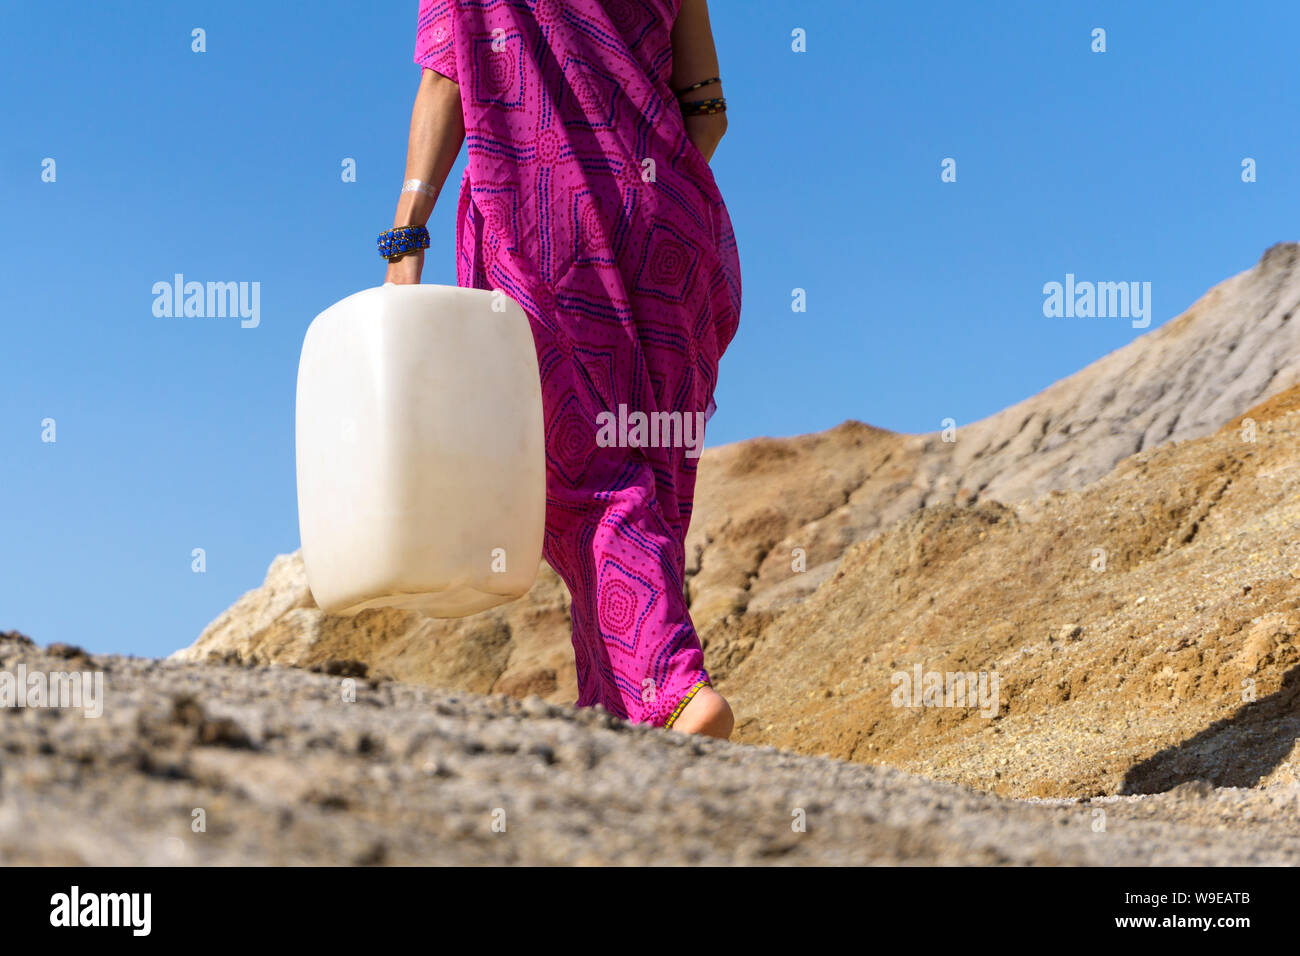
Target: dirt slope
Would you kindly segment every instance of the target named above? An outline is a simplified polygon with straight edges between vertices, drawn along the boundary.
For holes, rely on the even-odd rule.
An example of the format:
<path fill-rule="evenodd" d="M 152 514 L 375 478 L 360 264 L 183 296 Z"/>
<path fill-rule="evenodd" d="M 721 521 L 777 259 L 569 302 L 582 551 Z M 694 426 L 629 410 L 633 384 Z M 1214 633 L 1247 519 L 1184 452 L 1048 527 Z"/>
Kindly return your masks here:
<path fill-rule="evenodd" d="M 1012 507 L 995 502 L 928 508 L 849 550 L 836 573 L 813 597 L 756 629 L 751 645 L 735 649 L 722 687 L 741 716 L 738 739 L 893 766 L 1005 794 L 1050 796 L 1159 791 L 1196 779 L 1228 787 L 1298 779 L 1300 768 L 1300 422 L 1300 388 L 1293 388 L 1249 412 L 1254 434 L 1238 418 L 1210 437 L 1166 445 L 1129 457 L 1112 474 L 1079 492 L 1055 493 Z M 973 707 L 897 707 L 895 673 L 997 672 L 1002 706 L 992 720 Z"/>

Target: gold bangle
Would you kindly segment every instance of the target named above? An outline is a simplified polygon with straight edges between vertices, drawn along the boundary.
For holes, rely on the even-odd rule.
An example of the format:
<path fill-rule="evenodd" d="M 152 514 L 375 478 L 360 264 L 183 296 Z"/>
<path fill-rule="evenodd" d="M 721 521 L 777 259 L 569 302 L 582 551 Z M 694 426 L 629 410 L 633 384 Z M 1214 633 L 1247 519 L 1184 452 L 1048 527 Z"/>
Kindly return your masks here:
<path fill-rule="evenodd" d="M 726 111 L 726 100 L 722 97 L 707 99 L 681 104 L 682 113 L 686 116 L 709 115 Z"/>
<path fill-rule="evenodd" d="M 703 87 L 711 84 L 720 82 L 720 77 L 715 77 L 699 82 L 675 93 L 678 98 Z"/>

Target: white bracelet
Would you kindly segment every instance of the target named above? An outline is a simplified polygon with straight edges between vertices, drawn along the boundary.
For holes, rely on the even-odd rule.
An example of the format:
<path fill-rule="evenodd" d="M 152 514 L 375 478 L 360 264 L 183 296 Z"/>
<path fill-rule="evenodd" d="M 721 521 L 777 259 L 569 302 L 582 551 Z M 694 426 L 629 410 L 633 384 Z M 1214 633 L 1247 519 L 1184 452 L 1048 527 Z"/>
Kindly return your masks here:
<path fill-rule="evenodd" d="M 431 197 L 436 198 L 436 192 L 427 184 L 417 179 L 410 179 L 405 182 L 401 191 L 402 194 L 413 191 L 420 192 Z"/>

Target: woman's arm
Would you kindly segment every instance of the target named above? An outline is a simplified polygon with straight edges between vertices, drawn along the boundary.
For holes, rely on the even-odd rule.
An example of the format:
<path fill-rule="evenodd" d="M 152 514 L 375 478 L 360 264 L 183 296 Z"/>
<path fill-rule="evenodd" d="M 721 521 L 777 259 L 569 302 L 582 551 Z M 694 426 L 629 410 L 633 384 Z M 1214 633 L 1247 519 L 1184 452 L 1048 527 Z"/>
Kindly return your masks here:
<path fill-rule="evenodd" d="M 671 38 L 673 64 L 670 85 L 675 92 L 702 80 L 721 75 L 706 0 L 682 0 Z M 711 158 L 727 127 L 726 112 L 707 115 L 684 117 L 688 134 L 707 161 Z M 693 90 L 685 100 L 709 99 L 723 96 L 721 82 Z"/>
<path fill-rule="evenodd" d="M 423 180 L 435 193 L 434 197 L 415 191 L 401 193 L 392 222 L 394 227 L 412 224 L 426 224 L 464 141 L 465 133 L 459 84 L 432 70 L 424 68 L 412 111 L 405 179 Z M 401 284 L 419 284 L 424 260 L 424 250 L 417 250 L 388 265 L 386 281 Z"/>

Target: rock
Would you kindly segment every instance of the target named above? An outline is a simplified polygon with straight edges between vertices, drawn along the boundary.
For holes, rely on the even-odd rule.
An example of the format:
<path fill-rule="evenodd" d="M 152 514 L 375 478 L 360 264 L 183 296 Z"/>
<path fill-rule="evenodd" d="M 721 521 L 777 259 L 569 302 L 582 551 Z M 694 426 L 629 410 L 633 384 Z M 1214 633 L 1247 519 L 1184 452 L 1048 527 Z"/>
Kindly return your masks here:
<path fill-rule="evenodd" d="M 531 717 L 545 717 L 550 716 L 553 710 L 552 706 L 539 696 L 535 695 L 529 695 L 523 699 L 522 704 L 523 713 Z"/>
<path fill-rule="evenodd" d="M 369 668 L 366 663 L 356 660 L 342 660 L 332 658 L 322 663 L 312 665 L 309 670 L 334 676 L 363 678 L 367 676 Z"/>
<path fill-rule="evenodd" d="M 398 610 L 372 610 L 353 617 L 329 615 L 317 608 L 311 595 L 299 553 L 278 556 L 272 563 L 265 585 L 245 595 L 205 630 L 195 644 L 171 656 L 179 660 L 231 663 L 277 664 L 324 670 L 338 677 L 381 673 L 388 678 L 484 692 L 545 692 L 552 700 L 572 702 L 576 695 L 576 678 L 573 671 L 567 591 L 553 571 L 543 565 L 536 585 L 522 600 L 464 619 L 436 619 Z"/>

